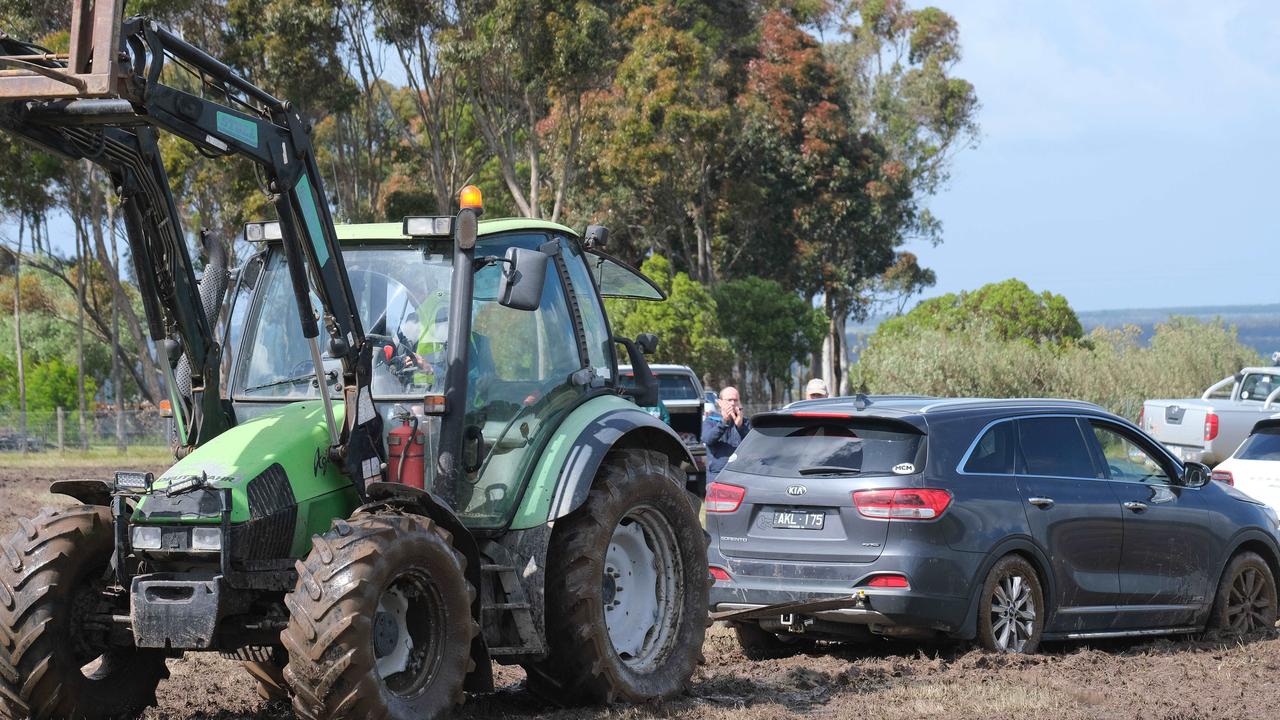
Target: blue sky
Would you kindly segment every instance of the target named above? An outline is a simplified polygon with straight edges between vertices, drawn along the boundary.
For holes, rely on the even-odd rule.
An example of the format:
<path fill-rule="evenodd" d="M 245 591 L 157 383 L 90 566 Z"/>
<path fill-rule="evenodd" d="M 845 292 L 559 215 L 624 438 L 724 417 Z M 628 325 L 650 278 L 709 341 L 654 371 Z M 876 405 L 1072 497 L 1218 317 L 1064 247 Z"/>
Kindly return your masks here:
<path fill-rule="evenodd" d="M 1000 0 L 932 0 L 958 20 L 964 55 L 956 74 L 973 82 L 982 104 L 980 145 L 957 156 L 950 183 L 929 205 L 944 223 L 944 244 L 910 246 L 938 276 L 938 285 L 925 296 L 972 288 L 1009 277 L 1019 277 L 1034 288 L 1064 294 L 1076 310 L 1280 302 L 1267 258 L 1280 235 L 1276 209 L 1276 169 L 1280 162 L 1280 2 L 1064 2 Z"/>

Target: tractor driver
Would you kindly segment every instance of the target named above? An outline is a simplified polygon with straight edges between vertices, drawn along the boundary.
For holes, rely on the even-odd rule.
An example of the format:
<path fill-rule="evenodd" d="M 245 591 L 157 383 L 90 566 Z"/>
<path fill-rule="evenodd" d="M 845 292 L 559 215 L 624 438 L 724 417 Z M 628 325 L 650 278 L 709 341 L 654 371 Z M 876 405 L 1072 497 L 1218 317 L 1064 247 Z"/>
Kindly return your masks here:
<path fill-rule="evenodd" d="M 451 299 L 447 289 L 438 289 L 430 292 L 419 305 L 415 313 L 411 313 L 401 329 L 415 349 L 403 358 L 403 368 L 407 371 L 412 369 L 411 378 L 413 384 L 426 386 L 435 392 L 442 392 L 447 364 L 447 349 L 450 303 Z M 486 368 L 492 375 L 492 361 L 487 338 L 473 330 L 470 336 L 468 379 L 468 398 L 470 407 L 478 407 L 478 382 Z M 411 334 L 415 318 L 419 327 L 416 342 Z"/>

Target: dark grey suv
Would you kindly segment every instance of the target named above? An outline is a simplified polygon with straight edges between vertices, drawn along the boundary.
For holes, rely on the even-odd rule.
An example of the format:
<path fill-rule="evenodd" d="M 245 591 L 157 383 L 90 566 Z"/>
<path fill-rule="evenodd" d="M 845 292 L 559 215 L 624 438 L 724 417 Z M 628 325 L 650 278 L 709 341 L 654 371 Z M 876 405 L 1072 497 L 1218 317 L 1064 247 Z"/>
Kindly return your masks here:
<path fill-rule="evenodd" d="M 1276 618 L 1277 520 L 1275 512 L 1225 484 L 1210 481 L 1207 467 L 1182 463 L 1130 423 L 1091 404 L 1050 400 L 975 400 L 861 396 L 804 402 L 753 418 L 753 430 L 706 493 L 714 617 L 732 622 L 749 657 L 785 654 L 808 639 L 849 640 L 877 635 L 976 638 L 991 651 L 1033 652 L 1041 640 L 1193 632 L 1212 626 L 1243 632 L 1273 626 Z"/>

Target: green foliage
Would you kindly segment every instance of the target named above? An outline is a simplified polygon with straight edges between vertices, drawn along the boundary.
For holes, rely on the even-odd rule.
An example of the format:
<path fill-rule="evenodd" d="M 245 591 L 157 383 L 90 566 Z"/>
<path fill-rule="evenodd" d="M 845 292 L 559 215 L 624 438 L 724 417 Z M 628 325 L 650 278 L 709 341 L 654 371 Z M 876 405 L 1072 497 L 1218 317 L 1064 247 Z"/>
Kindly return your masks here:
<path fill-rule="evenodd" d="M 27 376 L 27 393 L 28 407 L 33 410 L 48 410 L 58 407 L 71 408 L 78 407 L 78 372 L 74 364 L 68 364 L 59 358 L 53 357 L 33 366 Z M 96 384 L 91 377 L 86 377 L 85 382 L 86 397 L 92 398 L 96 392 Z"/>
<path fill-rule="evenodd" d="M 997 332 L 969 327 L 960 331 L 936 327 L 918 327 L 911 331 L 872 335 L 852 371 L 853 385 L 871 393 L 903 393 L 953 397 L 1059 397 L 1092 401 L 1133 420 L 1145 399 L 1198 396 L 1207 386 L 1245 366 L 1261 362 L 1256 352 L 1238 341 L 1235 330 L 1222 324 L 1175 317 L 1157 326 L 1148 346 L 1140 343 L 1140 330 L 1133 325 L 1120 330 L 1096 329 L 1082 342 L 1057 346 L 1051 343 L 1036 344 L 1000 337 Z"/>
<path fill-rule="evenodd" d="M 48 411 L 60 407 L 71 409 L 78 407 L 78 373 L 74 364 L 68 364 L 58 357 L 51 357 L 42 361 L 29 364 L 26 369 L 27 407 L 31 412 Z M 0 409 L 13 410 L 19 407 L 16 364 L 10 355 L 0 355 Z M 86 378 L 86 395 L 91 398 L 96 392 L 97 385 L 93 378 Z"/>
<path fill-rule="evenodd" d="M 613 332 L 633 338 L 642 333 L 655 333 L 660 339 L 657 354 L 649 360 L 654 362 L 690 365 L 699 375 L 724 376 L 729 373 L 733 359 L 733 351 L 728 340 L 722 336 L 716 300 L 706 288 L 683 272 L 672 272 L 671 262 L 655 254 L 639 268 L 668 294 L 667 302 L 608 300 L 607 307 Z"/>
<path fill-rule="evenodd" d="M 767 379 L 775 391 L 789 385 L 793 361 L 803 363 L 820 344 L 827 325 L 827 317 L 820 310 L 814 309 L 796 294 L 788 292 L 777 282 L 754 277 L 721 283 L 714 292 L 721 329 L 735 350 L 758 375 Z"/>
<path fill-rule="evenodd" d="M 997 283 L 991 283 L 971 292 L 951 293 L 921 302 L 905 315 L 887 320 L 878 327 L 874 337 L 911 337 L 925 330 L 939 330 L 950 333 L 986 334 L 1003 341 L 1021 339 L 1036 343 L 1063 344 L 1083 337 L 1083 329 L 1076 315 L 1063 296 L 1045 292 L 1038 294 L 1016 278 Z"/>
<path fill-rule="evenodd" d="M 76 386 L 74 378 L 77 357 L 76 300 L 74 292 L 63 283 L 36 269 L 24 267 L 22 275 L 22 319 L 24 362 L 27 371 L 28 403 L 32 402 L 33 373 L 37 367 L 58 363 L 72 369 L 71 397 L 75 398 Z M 87 322 L 85 342 L 85 364 L 88 380 L 86 389 L 92 399 L 93 388 L 102 386 L 110 376 L 111 362 L 111 344 L 90 329 Z M 12 366 L 15 362 L 13 318 L 11 312 L 0 316 L 0 358 Z M 109 292 L 103 278 L 91 272 L 91 289 L 106 302 L 99 307 L 105 318 L 110 316 Z M 17 407 L 16 367 L 11 384 L 6 377 L 0 377 L 0 394 L 12 390 L 12 405 L 5 399 L 0 402 L 9 407 Z M 7 307 L 12 308 L 12 277 L 0 278 L 0 297 L 7 300 Z M 132 348 L 131 338 L 126 337 L 121 339 L 126 348 Z M 79 406 L 77 401 L 65 407 Z"/>

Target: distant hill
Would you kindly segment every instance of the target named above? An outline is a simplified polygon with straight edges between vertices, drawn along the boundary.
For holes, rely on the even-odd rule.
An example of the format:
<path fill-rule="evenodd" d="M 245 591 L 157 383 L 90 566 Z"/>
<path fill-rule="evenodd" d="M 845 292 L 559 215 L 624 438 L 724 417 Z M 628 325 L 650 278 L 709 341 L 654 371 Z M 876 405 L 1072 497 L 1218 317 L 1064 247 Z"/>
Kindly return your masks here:
<path fill-rule="evenodd" d="M 1222 319 L 1225 323 L 1236 327 L 1241 342 L 1256 349 L 1265 359 L 1269 359 L 1272 352 L 1280 350 L 1280 304 L 1252 305 L 1122 309 L 1078 312 L 1078 316 L 1087 333 L 1097 326 L 1114 328 L 1133 324 L 1141 328 L 1143 341 L 1147 340 L 1154 331 L 1154 326 L 1175 315 L 1191 317 L 1200 320 Z M 847 332 L 851 348 L 857 348 L 860 338 L 872 332 L 885 317 L 873 317 L 864 322 L 848 325 Z"/>
<path fill-rule="evenodd" d="M 1226 324 L 1236 326 L 1241 342 L 1256 349 L 1265 359 L 1269 359 L 1272 352 L 1280 350 L 1280 304 L 1255 305 L 1188 307 L 1091 311 L 1077 313 L 1087 333 L 1096 326 L 1119 327 L 1126 325 L 1138 325 L 1142 330 L 1142 336 L 1145 341 L 1152 333 L 1155 324 L 1162 322 L 1174 315 L 1191 317 L 1200 320 L 1212 320 L 1220 317 Z"/>

